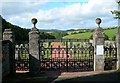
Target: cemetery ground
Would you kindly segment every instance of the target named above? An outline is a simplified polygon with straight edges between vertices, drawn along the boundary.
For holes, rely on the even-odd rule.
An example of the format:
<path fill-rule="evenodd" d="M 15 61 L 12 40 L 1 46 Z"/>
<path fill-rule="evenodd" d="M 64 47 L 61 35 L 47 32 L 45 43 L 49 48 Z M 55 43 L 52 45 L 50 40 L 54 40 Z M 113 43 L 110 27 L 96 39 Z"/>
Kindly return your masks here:
<path fill-rule="evenodd" d="M 114 81 L 119 81 L 120 79 L 120 70 L 116 71 L 117 70 L 113 70 L 109 71 L 97 71 L 93 72 L 95 71 L 89 72 L 59 72 L 61 73 L 57 72 L 51 72 L 43 73 L 37 76 L 35 74 L 35 76 L 28 73 L 15 73 L 17 74 L 10 76 L 6 76 L 8 77 L 4 78 L 2 83 L 25 83 L 23 82 L 28 83 L 59 83 L 74 82 L 74 81 L 83 83 L 84 82 L 93 81 L 97 82 L 98 81 L 107 81 L 105 82 L 109 81 L 113 82 Z"/>

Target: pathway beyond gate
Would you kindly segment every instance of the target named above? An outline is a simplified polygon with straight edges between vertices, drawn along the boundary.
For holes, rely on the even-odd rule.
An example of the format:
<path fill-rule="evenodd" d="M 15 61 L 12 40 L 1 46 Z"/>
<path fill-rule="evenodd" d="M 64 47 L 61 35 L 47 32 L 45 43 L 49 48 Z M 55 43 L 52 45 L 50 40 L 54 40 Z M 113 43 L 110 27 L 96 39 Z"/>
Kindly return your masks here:
<path fill-rule="evenodd" d="M 66 47 L 61 44 L 63 43 L 59 42 L 52 42 L 53 46 L 52 44 L 53 51 L 52 49 L 52 55 L 49 57 L 53 59 L 53 58 L 62 59 L 66 59 L 68 56 L 68 58 L 72 58 L 72 55 L 66 53 Z M 60 51 L 57 50 L 60 49 Z"/>

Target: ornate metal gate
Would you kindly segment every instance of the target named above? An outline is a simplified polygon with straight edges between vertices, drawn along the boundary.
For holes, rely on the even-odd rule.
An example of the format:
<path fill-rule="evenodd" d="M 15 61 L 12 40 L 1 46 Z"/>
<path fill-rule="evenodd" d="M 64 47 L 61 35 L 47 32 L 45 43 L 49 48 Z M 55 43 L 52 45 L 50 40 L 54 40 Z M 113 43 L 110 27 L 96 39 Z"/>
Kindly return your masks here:
<path fill-rule="evenodd" d="M 115 44 L 112 45 L 112 44 L 109 45 L 104 47 L 104 53 L 105 57 L 104 55 L 105 59 L 105 65 L 104 70 L 112 70 L 116 69 L 117 65 L 117 48 Z"/>
<path fill-rule="evenodd" d="M 22 73 L 25 72 L 29 72 L 29 53 L 28 44 L 23 44 L 19 45 L 16 45 L 15 50 L 15 61 L 16 73 L 20 73 L 18 72 Z"/>
<path fill-rule="evenodd" d="M 90 40 L 80 40 L 76 39 L 78 40 L 41 40 L 40 43 L 40 70 L 43 71 L 91 71 L 93 70 L 94 60 L 94 49 L 92 45 L 89 41 Z"/>
<path fill-rule="evenodd" d="M 93 48 L 92 43 L 88 42 L 90 41 L 86 39 L 87 40 L 76 39 L 70 40 L 70 39 L 68 40 L 41 40 L 40 43 L 40 60 L 39 58 L 40 65 L 37 65 L 40 67 L 40 71 L 71 71 L 93 71 L 94 69 L 94 46 Z M 22 43 L 19 47 L 17 44 L 15 51 L 16 56 L 15 58 L 16 72 L 29 72 L 29 53 L 28 44 L 24 45 Z M 104 68 L 106 70 L 111 70 L 116 69 L 117 63 L 117 50 L 116 45 L 111 44 L 111 45 L 106 46 L 105 44 L 104 49 L 105 64 Z"/>

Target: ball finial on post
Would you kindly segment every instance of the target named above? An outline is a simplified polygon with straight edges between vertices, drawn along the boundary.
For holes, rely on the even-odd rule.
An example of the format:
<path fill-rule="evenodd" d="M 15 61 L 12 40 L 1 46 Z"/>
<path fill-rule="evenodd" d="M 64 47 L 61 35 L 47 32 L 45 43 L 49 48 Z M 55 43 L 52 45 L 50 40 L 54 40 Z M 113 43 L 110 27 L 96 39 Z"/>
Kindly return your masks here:
<path fill-rule="evenodd" d="M 34 26 L 35 29 L 37 27 L 35 26 L 37 22 L 37 19 L 36 18 L 32 18 L 32 20 L 31 21 Z"/>
<path fill-rule="evenodd" d="M 103 21 L 99 18 L 96 19 L 96 24 L 97 22 L 99 29 L 100 27 L 100 23 Z"/>

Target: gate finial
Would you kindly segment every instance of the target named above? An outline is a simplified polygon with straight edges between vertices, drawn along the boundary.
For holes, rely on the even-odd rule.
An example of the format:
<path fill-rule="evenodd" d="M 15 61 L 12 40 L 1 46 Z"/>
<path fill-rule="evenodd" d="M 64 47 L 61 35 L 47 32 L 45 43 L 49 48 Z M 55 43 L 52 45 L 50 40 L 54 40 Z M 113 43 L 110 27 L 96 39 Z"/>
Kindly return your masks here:
<path fill-rule="evenodd" d="M 31 21 L 34 26 L 35 29 L 37 27 L 35 26 L 37 22 L 37 19 L 36 18 L 32 18 L 32 20 Z"/>
<path fill-rule="evenodd" d="M 97 22 L 99 29 L 100 27 L 100 23 L 103 21 L 99 18 L 96 19 L 96 24 Z"/>

